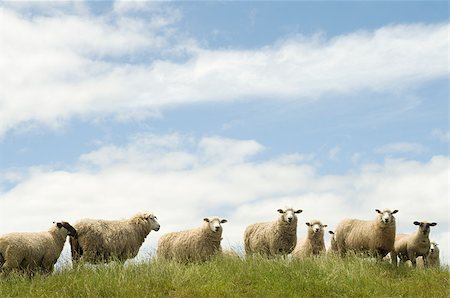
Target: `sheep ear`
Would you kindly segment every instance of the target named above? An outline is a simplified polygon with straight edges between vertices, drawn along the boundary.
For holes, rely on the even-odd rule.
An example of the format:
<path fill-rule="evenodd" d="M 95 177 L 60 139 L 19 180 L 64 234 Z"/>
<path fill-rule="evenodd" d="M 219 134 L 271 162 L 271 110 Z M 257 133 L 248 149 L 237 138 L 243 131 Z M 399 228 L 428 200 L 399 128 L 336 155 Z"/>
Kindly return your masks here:
<path fill-rule="evenodd" d="M 281 209 L 276 210 L 280 213 L 284 213 L 285 212 Z"/>
<path fill-rule="evenodd" d="M 312 225 L 308 222 L 304 223 L 308 226 L 310 226 Z"/>
<path fill-rule="evenodd" d="M 395 210 L 391 212 L 391 214 L 395 214 L 399 211 L 397 210 Z"/>
<path fill-rule="evenodd" d="M 328 231 L 329 234 L 334 235 L 335 233 L 334 232 L 330 230 L 331 231 Z"/>
<path fill-rule="evenodd" d="M 432 222 L 431 224 L 430 222 L 430 226 L 436 226 L 438 224 L 436 222 Z"/>
<path fill-rule="evenodd" d="M 227 220 L 225 219 L 223 219 L 219 222 L 222 223 L 227 223 Z"/>
<path fill-rule="evenodd" d="M 202 219 L 206 222 L 209 222 L 209 219 L 207 218 Z"/>
<path fill-rule="evenodd" d="M 375 209 L 376 212 L 380 214 L 382 213 L 379 209 Z"/>
<path fill-rule="evenodd" d="M 413 224 L 416 225 L 420 225 L 420 222 L 416 221 L 414 221 Z"/>
<path fill-rule="evenodd" d="M 300 209 L 298 211 L 297 209 L 294 213 L 298 214 L 304 211 Z"/>
<path fill-rule="evenodd" d="M 62 228 L 63 226 L 63 224 L 59 222 L 56 223 L 56 224 L 58 228 Z"/>
<path fill-rule="evenodd" d="M 324 228 L 328 226 L 326 224 L 321 226 L 324 227 Z"/>

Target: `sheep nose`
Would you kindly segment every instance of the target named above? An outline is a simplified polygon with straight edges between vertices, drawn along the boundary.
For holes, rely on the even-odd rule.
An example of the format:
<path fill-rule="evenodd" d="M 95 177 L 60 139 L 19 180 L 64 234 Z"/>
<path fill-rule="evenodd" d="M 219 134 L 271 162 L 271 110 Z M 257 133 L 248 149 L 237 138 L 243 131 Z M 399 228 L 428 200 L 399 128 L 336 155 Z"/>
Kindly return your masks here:
<path fill-rule="evenodd" d="M 288 218 L 288 222 L 291 222 L 292 220 L 292 218 Z"/>
<path fill-rule="evenodd" d="M 387 223 L 389 220 L 390 219 L 385 219 L 383 220 Z"/>
<path fill-rule="evenodd" d="M 431 252 L 434 252 L 434 249 L 430 249 Z"/>
<path fill-rule="evenodd" d="M 317 232 L 320 230 L 316 228 L 314 231 Z"/>
<path fill-rule="evenodd" d="M 215 231 L 219 231 L 220 228 L 219 227 L 215 227 Z"/>
<path fill-rule="evenodd" d="M 159 231 L 160 227 L 161 226 L 157 226 L 155 229 L 155 231 Z"/>

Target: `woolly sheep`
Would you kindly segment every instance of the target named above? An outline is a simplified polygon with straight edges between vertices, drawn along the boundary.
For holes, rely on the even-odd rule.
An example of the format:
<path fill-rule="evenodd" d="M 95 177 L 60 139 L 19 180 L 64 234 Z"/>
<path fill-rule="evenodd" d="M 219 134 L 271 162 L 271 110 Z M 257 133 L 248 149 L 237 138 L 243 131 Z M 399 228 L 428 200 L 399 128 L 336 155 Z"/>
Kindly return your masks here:
<path fill-rule="evenodd" d="M 348 251 L 360 252 L 375 256 L 380 260 L 393 249 L 395 238 L 396 224 L 394 214 L 398 212 L 398 209 L 391 212 L 388 208 L 382 211 L 375 209 L 377 215 L 375 219 L 370 221 L 355 219 L 346 219 L 340 222 L 335 230 L 336 236 L 336 240 L 339 253 L 343 255 Z"/>
<path fill-rule="evenodd" d="M 158 242 L 157 255 L 158 259 L 171 259 L 182 262 L 199 261 L 206 261 L 214 255 L 221 252 L 221 247 L 220 243 L 222 239 L 222 233 L 223 229 L 221 224 L 226 223 L 227 219 L 221 219 L 217 217 L 203 218 L 203 225 L 197 228 L 183 231 L 169 233 L 162 236 Z"/>
<path fill-rule="evenodd" d="M 23 232 L 6 234 L 0 237 L 0 266 L 2 274 L 7 274 L 14 270 L 17 271 L 26 272 L 31 274 L 39 271 L 47 274 L 52 272 L 54 266 L 60 255 L 66 240 L 67 236 L 77 237 L 77 233 L 73 226 L 66 222 L 62 221 L 53 224 L 48 231 L 40 232 Z"/>
<path fill-rule="evenodd" d="M 437 243 L 433 241 L 430 244 L 430 248 L 429 252 L 426 257 L 428 261 L 428 266 L 431 267 L 439 267 L 440 265 L 440 261 L 439 257 L 440 251 Z"/>
<path fill-rule="evenodd" d="M 256 223 L 247 227 L 244 234 L 245 251 L 247 255 L 257 253 L 268 256 L 274 256 L 279 254 L 286 255 L 292 252 L 295 247 L 297 240 L 297 218 L 296 214 L 302 213 L 302 210 L 295 210 L 291 208 L 281 209 L 276 210 L 280 213 L 278 220 L 271 222 Z"/>
<path fill-rule="evenodd" d="M 335 254 L 338 250 L 337 246 L 336 239 L 334 231 L 331 231 L 331 230 L 327 232 L 330 234 L 330 246 L 327 252 L 329 254 Z"/>
<path fill-rule="evenodd" d="M 438 225 L 435 222 L 429 223 L 425 221 L 419 222 L 414 220 L 413 224 L 418 226 L 416 233 L 408 234 L 400 234 L 396 235 L 395 239 L 395 243 L 393 248 L 390 254 L 393 264 L 397 264 L 397 255 L 402 262 L 411 261 L 413 267 L 416 267 L 416 257 L 423 257 L 424 266 L 428 268 L 428 261 L 426 257 L 430 249 L 430 241 L 429 239 L 430 227 Z"/>
<path fill-rule="evenodd" d="M 147 235 L 153 230 L 158 231 L 160 227 L 156 217 L 151 213 L 137 213 L 129 219 L 119 220 L 85 219 L 79 221 L 74 225 L 78 232 L 78 239 L 71 238 L 70 240 L 72 259 L 75 262 L 82 260 L 83 261 L 92 263 L 107 262 L 114 260 L 123 262 L 136 256 Z"/>
<path fill-rule="evenodd" d="M 310 222 L 306 222 L 308 229 L 307 236 L 303 239 L 298 242 L 295 248 L 291 254 L 295 257 L 305 257 L 316 256 L 322 254 L 326 251 L 325 247 L 324 236 L 324 228 L 328 226 L 323 224 L 318 220 L 314 220 Z"/>

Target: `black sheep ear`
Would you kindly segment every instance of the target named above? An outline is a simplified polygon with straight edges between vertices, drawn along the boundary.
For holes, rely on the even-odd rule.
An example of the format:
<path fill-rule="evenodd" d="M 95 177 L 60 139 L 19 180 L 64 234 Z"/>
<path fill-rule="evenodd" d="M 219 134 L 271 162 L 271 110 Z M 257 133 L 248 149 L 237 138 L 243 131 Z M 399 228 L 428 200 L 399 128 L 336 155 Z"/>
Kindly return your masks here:
<path fill-rule="evenodd" d="M 328 231 L 329 234 L 333 235 L 336 234 L 332 231 Z"/>
<path fill-rule="evenodd" d="M 278 209 L 277 212 L 281 213 L 285 213 L 284 212 L 282 209 Z"/>
<path fill-rule="evenodd" d="M 434 222 L 433 222 L 429 224 L 431 225 L 429 226 L 436 226 L 438 224 Z"/>
<path fill-rule="evenodd" d="M 228 221 L 225 219 L 223 219 L 219 222 L 222 223 L 226 223 Z"/>
<path fill-rule="evenodd" d="M 57 222 L 56 224 L 58 228 L 62 228 L 63 226 L 61 222 Z"/>
<path fill-rule="evenodd" d="M 420 222 L 416 221 L 414 221 L 413 224 L 416 225 L 420 225 Z"/>
<path fill-rule="evenodd" d="M 312 225 L 308 222 L 304 223 L 308 226 L 310 226 Z"/>
<path fill-rule="evenodd" d="M 296 210 L 294 213 L 298 214 L 303 212 L 303 210 L 299 209 L 300 210 Z"/>
<path fill-rule="evenodd" d="M 379 209 L 375 209 L 376 212 L 380 214 L 382 213 Z"/>
<path fill-rule="evenodd" d="M 391 214 L 395 214 L 399 211 L 398 210 L 394 210 L 394 212 L 393 210 Z"/>
<path fill-rule="evenodd" d="M 209 219 L 207 218 L 202 219 L 204 220 L 204 221 L 209 223 Z"/>

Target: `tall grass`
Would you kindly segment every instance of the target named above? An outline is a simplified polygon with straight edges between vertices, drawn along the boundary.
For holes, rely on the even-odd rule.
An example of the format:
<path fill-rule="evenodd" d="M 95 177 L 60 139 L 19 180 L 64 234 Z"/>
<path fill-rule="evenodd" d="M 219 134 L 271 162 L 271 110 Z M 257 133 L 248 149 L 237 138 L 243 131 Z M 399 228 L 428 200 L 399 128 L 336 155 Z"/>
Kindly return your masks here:
<path fill-rule="evenodd" d="M 241 297 L 373 297 L 449 297 L 450 293 L 449 279 L 450 273 L 449 268 L 415 269 L 404 266 L 396 268 L 386 263 L 380 263 L 352 256 L 346 258 L 330 257 L 301 260 L 251 258 L 244 260 L 230 257 L 218 258 L 208 262 L 193 264 L 182 264 L 165 261 L 152 261 L 135 264 L 112 263 L 107 265 L 91 266 L 83 266 L 73 269 L 67 267 L 49 276 L 38 275 L 32 278 L 16 275 L 0 279 L 0 297 Z"/>

